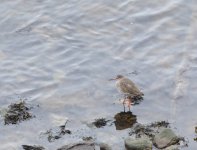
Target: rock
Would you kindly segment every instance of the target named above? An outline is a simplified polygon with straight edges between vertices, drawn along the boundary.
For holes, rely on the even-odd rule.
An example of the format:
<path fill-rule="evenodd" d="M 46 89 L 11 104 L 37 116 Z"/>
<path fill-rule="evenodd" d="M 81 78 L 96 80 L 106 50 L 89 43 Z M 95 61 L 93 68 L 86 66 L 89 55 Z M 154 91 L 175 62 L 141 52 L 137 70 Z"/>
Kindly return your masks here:
<path fill-rule="evenodd" d="M 155 135 L 154 140 L 153 139 L 154 145 L 158 148 L 165 148 L 172 145 L 177 144 L 179 141 L 179 137 L 175 135 L 175 134 L 171 129 L 167 128 L 163 129 L 162 131 Z"/>
<path fill-rule="evenodd" d="M 100 150 L 112 150 L 110 146 L 108 144 L 104 143 L 100 143 L 99 146 L 100 146 Z"/>
<path fill-rule="evenodd" d="M 165 149 L 163 150 L 179 150 L 178 146 L 177 145 L 173 145 L 169 147 L 168 147 Z"/>
<path fill-rule="evenodd" d="M 129 137 L 125 139 L 125 146 L 127 150 L 152 150 L 152 142 L 147 138 L 140 138 L 134 139 L 130 137 Z"/>
<path fill-rule="evenodd" d="M 37 146 L 33 145 L 35 146 L 26 145 L 22 145 L 23 149 L 26 150 L 44 150 L 45 148 L 41 146 Z"/>
<path fill-rule="evenodd" d="M 131 127 L 136 123 L 137 119 L 136 115 L 133 115 L 132 112 L 119 112 L 121 113 L 117 113 L 114 117 L 115 119 L 115 123 L 114 121 L 116 128 L 116 130 L 121 130 L 126 129 Z"/>
<path fill-rule="evenodd" d="M 85 143 L 78 143 L 66 145 L 56 150 L 95 150 L 95 144 L 93 143 L 83 142 Z"/>

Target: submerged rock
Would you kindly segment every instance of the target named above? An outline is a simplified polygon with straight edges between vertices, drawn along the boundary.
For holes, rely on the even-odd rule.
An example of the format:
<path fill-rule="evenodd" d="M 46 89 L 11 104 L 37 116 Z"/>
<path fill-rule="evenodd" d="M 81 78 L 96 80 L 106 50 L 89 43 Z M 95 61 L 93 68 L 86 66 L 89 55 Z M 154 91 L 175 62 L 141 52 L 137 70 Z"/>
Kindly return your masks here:
<path fill-rule="evenodd" d="M 41 134 L 46 135 L 47 135 L 47 138 L 49 142 L 53 142 L 58 139 L 63 138 L 61 137 L 67 134 L 72 134 L 72 132 L 70 130 L 66 129 L 66 122 L 65 125 L 59 126 L 59 128 L 55 131 L 54 131 L 51 129 L 50 129 L 45 132 Z"/>
<path fill-rule="evenodd" d="M 66 145 L 56 150 L 95 150 L 95 144 L 94 143 L 90 143 L 86 142 L 84 143 L 78 143 Z"/>
<path fill-rule="evenodd" d="M 32 108 L 27 107 L 25 102 L 24 101 L 20 101 L 20 102 L 12 104 L 8 106 L 8 110 L 5 115 L 4 118 L 4 123 L 5 125 L 10 124 L 16 124 L 22 121 L 30 119 L 33 117 L 36 117 L 34 116 L 28 111 Z"/>
<path fill-rule="evenodd" d="M 163 129 L 162 131 L 155 135 L 154 140 L 154 142 L 153 140 L 155 146 L 158 148 L 165 148 L 167 147 L 178 143 L 180 139 L 179 137 L 175 135 L 175 134 L 171 129 L 167 128 Z"/>
<path fill-rule="evenodd" d="M 135 124 L 137 120 L 136 116 L 131 113 L 133 112 L 119 112 L 121 113 L 117 113 L 114 118 L 115 118 L 115 122 L 116 130 L 121 130 L 129 128 L 133 126 L 133 124 Z"/>
<path fill-rule="evenodd" d="M 26 150 L 44 150 L 45 148 L 41 146 L 37 146 L 33 145 L 35 146 L 26 145 L 22 145 L 23 149 Z"/>
<path fill-rule="evenodd" d="M 103 127 L 107 125 L 107 121 L 108 122 L 111 120 L 107 120 L 104 118 L 98 118 L 100 119 L 95 119 L 95 120 L 92 124 L 98 128 L 99 128 Z"/>
<path fill-rule="evenodd" d="M 134 139 L 130 137 L 129 137 L 125 139 L 125 146 L 127 150 L 152 150 L 152 143 L 149 139 L 145 138 L 140 138 Z"/>

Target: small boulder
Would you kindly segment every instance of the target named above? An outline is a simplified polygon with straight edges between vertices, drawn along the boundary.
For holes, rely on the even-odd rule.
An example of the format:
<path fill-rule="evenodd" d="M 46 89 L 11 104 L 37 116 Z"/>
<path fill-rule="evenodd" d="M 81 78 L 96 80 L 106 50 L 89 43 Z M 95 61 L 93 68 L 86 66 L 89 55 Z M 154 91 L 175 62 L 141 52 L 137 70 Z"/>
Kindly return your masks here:
<path fill-rule="evenodd" d="M 99 146 L 100 146 L 100 150 L 112 150 L 110 146 L 108 144 L 104 143 L 100 143 Z"/>
<path fill-rule="evenodd" d="M 159 149 L 165 148 L 167 147 L 178 143 L 180 138 L 177 136 L 175 134 L 171 129 L 167 128 L 163 129 L 162 131 L 155 135 L 154 140 L 153 139 L 154 144 L 157 148 L 161 148 Z"/>
<path fill-rule="evenodd" d="M 132 112 L 119 112 L 121 113 L 117 113 L 114 117 L 115 119 L 115 123 L 114 121 L 116 128 L 116 130 L 123 130 L 131 127 L 136 123 L 137 119 L 136 115 L 133 115 Z"/>
<path fill-rule="evenodd" d="M 134 139 L 130 137 L 129 137 L 125 139 L 125 146 L 127 150 L 152 150 L 152 142 L 147 138 L 140 138 Z"/>

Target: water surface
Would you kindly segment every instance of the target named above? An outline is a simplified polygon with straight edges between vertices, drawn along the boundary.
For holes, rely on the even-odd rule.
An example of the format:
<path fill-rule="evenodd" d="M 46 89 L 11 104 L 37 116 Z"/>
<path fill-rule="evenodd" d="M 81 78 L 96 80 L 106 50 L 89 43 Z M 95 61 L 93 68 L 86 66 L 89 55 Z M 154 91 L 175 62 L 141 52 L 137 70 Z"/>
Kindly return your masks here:
<path fill-rule="evenodd" d="M 132 107 L 132 113 L 137 116 L 137 122 L 144 123 L 161 120 L 168 120 L 177 133 L 189 139 L 189 147 L 184 149 L 193 150 L 197 147 L 193 139 L 195 137 L 194 128 L 197 123 L 196 119 L 197 111 L 196 91 L 197 87 L 196 79 L 197 69 L 197 47 L 196 40 L 197 36 L 196 1 L 170 0 L 163 1 L 153 0 L 149 1 L 129 0 L 124 1 L 116 0 L 103 0 L 99 1 L 87 0 L 74 0 L 70 1 L 60 0 L 56 1 L 48 0 L 38 0 L 28 1 L 20 0 L 10 1 L 2 0 L 0 6 L 0 92 L 0 101 L 1 107 L 7 107 L 10 103 L 15 102 L 20 98 L 27 98 L 28 103 L 41 105 L 33 110 L 36 118 L 17 125 L 4 126 L 2 121 L 0 127 L 0 144 L 2 150 L 20 150 L 22 144 L 41 145 L 49 149 L 54 149 L 71 142 L 78 140 L 82 137 L 75 137 L 74 135 L 98 137 L 96 141 L 107 142 L 115 149 L 123 149 L 123 138 L 128 135 L 128 130 L 116 131 L 114 126 L 109 126 L 99 129 L 91 129 L 86 126 L 86 122 L 102 117 L 112 118 L 118 113 L 122 111 L 122 105 L 117 102 L 120 96 L 116 90 L 113 82 L 107 81 L 118 74 L 122 74 L 130 78 L 141 88 L 145 95 L 143 103 Z M 40 137 L 40 133 L 57 126 L 67 119 L 71 120 L 66 125 L 73 131 L 73 135 L 65 137 L 52 143 L 48 142 L 45 137 Z"/>

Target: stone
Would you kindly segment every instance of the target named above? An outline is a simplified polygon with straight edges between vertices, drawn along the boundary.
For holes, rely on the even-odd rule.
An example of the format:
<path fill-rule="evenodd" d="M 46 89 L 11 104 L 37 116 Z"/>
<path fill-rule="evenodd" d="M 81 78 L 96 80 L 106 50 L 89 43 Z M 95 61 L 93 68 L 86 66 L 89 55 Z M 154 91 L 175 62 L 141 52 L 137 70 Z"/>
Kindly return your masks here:
<path fill-rule="evenodd" d="M 173 145 L 171 146 L 170 146 L 164 149 L 165 150 L 179 150 L 178 146 L 177 145 Z"/>
<path fill-rule="evenodd" d="M 175 133 L 170 129 L 168 128 L 166 128 L 164 129 L 157 134 L 155 136 L 153 141 L 155 146 L 157 146 L 155 147 L 162 149 L 160 148 L 165 148 L 172 145 L 177 144 L 179 141 L 179 137 L 175 135 Z"/>
<path fill-rule="evenodd" d="M 131 127 L 136 123 L 137 119 L 136 115 L 133 115 L 132 112 L 119 112 L 121 113 L 117 113 L 114 118 L 115 118 L 115 123 L 114 121 L 116 128 L 116 130 L 123 130 Z"/>
<path fill-rule="evenodd" d="M 56 150 L 95 150 L 95 144 L 94 143 L 82 142 L 83 143 L 78 143 L 66 145 Z"/>
<path fill-rule="evenodd" d="M 26 145 L 22 145 L 23 149 L 26 150 L 44 150 L 45 148 L 41 146 L 37 146 L 33 145 L 35 146 Z"/>
<path fill-rule="evenodd" d="M 134 139 L 130 137 L 129 137 L 125 139 L 125 146 L 127 150 L 152 150 L 152 142 L 147 138 L 140 138 Z"/>
<path fill-rule="evenodd" d="M 108 144 L 104 143 L 100 143 L 99 146 L 100 146 L 100 150 L 112 150 L 110 146 Z"/>

